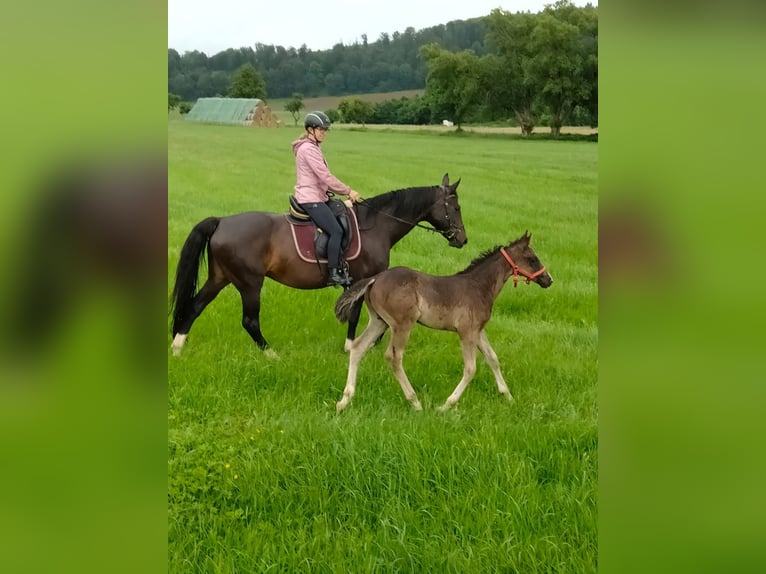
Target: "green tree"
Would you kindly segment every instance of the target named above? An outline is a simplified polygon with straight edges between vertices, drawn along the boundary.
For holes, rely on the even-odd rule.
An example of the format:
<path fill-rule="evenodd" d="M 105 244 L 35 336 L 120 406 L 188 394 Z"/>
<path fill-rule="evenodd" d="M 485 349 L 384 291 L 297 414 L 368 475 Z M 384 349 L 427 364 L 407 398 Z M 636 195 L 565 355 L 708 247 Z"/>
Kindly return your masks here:
<path fill-rule="evenodd" d="M 591 90 L 584 74 L 585 61 L 580 46 L 580 29 L 575 25 L 559 19 L 554 11 L 546 9 L 538 18 L 529 45 L 533 55 L 526 62 L 526 73 L 535 87 L 539 100 L 550 116 L 549 124 L 553 135 L 557 137 L 563 124 L 568 118 L 575 104 L 588 98 Z"/>
<path fill-rule="evenodd" d="M 483 58 L 481 68 L 482 84 L 486 105 L 497 115 L 505 117 L 513 115 L 521 128 L 523 137 L 531 135 L 537 119 L 534 112 L 537 89 L 527 71 L 528 62 L 532 55 L 530 44 L 531 36 L 536 24 L 537 15 L 529 13 L 508 13 L 496 8 L 487 19 L 489 41 L 495 46 L 496 53 Z"/>
<path fill-rule="evenodd" d="M 364 126 L 371 115 L 373 111 L 373 106 L 371 102 L 365 101 L 358 98 L 343 98 L 338 105 L 338 110 L 342 116 L 344 121 L 350 123 L 357 123 Z"/>
<path fill-rule="evenodd" d="M 430 44 L 420 48 L 420 52 L 426 63 L 428 70 L 426 85 L 426 94 L 431 101 L 434 110 L 451 116 L 443 119 L 449 119 L 456 125 L 458 132 L 462 130 L 461 126 L 466 120 L 469 113 L 478 105 L 480 94 L 479 60 L 475 53 L 470 50 L 454 53 L 443 49 L 437 44 Z"/>
<path fill-rule="evenodd" d="M 179 105 L 179 111 L 181 115 L 183 115 L 188 114 L 191 109 L 192 105 L 188 102 L 181 102 Z"/>
<path fill-rule="evenodd" d="M 305 107 L 302 95 L 298 93 L 294 93 L 291 100 L 288 101 L 285 105 L 285 110 L 291 113 L 294 120 L 295 126 L 297 126 L 301 110 Z"/>
<path fill-rule="evenodd" d="M 235 73 L 228 92 L 228 97 L 239 98 L 254 98 L 265 99 L 266 95 L 266 87 L 262 76 L 249 62 L 239 67 Z"/>
<path fill-rule="evenodd" d="M 179 95 L 171 93 L 168 93 L 168 112 L 169 112 L 173 109 L 178 106 L 181 101 L 181 97 Z"/>

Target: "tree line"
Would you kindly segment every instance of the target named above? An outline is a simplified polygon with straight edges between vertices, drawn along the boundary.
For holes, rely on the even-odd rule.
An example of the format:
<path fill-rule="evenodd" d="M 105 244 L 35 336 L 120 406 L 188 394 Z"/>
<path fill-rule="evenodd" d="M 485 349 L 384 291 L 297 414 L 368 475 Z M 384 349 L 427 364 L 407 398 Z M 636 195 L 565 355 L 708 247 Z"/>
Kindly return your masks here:
<path fill-rule="evenodd" d="M 253 46 L 226 50 L 209 57 L 204 52 L 192 51 L 179 55 L 175 49 L 168 49 L 168 76 L 169 92 L 180 95 L 183 100 L 193 101 L 200 97 L 225 95 L 236 71 L 245 64 L 250 64 L 263 76 L 270 98 L 286 98 L 297 92 L 309 97 L 386 92 L 424 88 L 426 72 L 424 62 L 419 58 L 418 47 L 435 42 L 450 50 L 472 49 L 479 54 L 485 53 L 484 40 L 487 30 L 482 18 L 453 22 L 416 31 L 410 26 L 403 33 L 383 34 L 374 42 L 369 42 L 366 34 L 351 45 L 337 44 L 330 50 L 312 51 L 304 45 L 297 49 L 258 43 Z"/>
<path fill-rule="evenodd" d="M 449 119 L 457 125 L 474 122 L 508 121 L 521 127 L 523 135 L 530 135 L 536 125 L 547 125 L 555 136 L 563 124 L 598 126 L 598 8 L 593 6 L 577 7 L 568 0 L 560 0 L 538 13 L 523 12 L 511 13 L 496 8 L 486 17 L 429 28 L 416 33 L 411 27 L 404 34 L 384 35 L 376 42 L 369 44 L 366 37 L 351 46 L 336 45 L 329 51 L 313 52 L 303 47 L 299 50 L 256 44 L 256 48 L 231 49 L 209 58 L 197 51 L 180 55 L 169 49 L 169 92 L 189 101 L 203 96 L 234 95 L 244 76 L 259 88 L 249 97 L 291 97 L 292 112 L 304 97 L 382 92 L 425 88 L 424 96 L 373 103 L 347 99 L 330 116 L 357 123 L 388 123 L 427 124 Z"/>

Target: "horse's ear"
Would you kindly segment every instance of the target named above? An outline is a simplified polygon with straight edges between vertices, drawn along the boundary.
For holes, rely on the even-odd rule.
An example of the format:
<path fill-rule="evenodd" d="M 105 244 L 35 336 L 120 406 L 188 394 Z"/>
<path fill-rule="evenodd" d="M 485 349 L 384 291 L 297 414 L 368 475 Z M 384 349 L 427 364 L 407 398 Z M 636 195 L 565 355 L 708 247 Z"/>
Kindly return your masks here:
<path fill-rule="evenodd" d="M 531 235 L 530 235 L 528 230 L 525 230 L 525 232 L 521 239 L 524 242 L 528 245 L 531 239 Z"/>
<path fill-rule="evenodd" d="M 442 181 L 441 186 L 446 189 L 449 185 L 449 180 L 448 173 L 445 173 L 445 174 Z"/>
<path fill-rule="evenodd" d="M 452 188 L 453 192 L 457 190 L 457 188 L 459 185 L 461 181 L 461 178 L 459 178 L 453 185 L 452 183 Z"/>

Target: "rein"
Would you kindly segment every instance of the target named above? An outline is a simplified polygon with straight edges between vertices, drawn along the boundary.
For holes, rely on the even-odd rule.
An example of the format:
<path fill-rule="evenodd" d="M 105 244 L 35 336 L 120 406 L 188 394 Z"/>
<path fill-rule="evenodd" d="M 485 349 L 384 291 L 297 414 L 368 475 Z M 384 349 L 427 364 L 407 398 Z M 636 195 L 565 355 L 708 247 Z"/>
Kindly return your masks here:
<path fill-rule="evenodd" d="M 448 196 L 446 190 L 442 189 L 445 193 L 444 197 L 445 215 L 445 219 L 449 227 L 447 231 L 440 231 L 435 228 L 424 225 L 419 222 L 412 222 L 392 215 L 369 205 L 365 199 L 361 199 L 356 203 L 359 203 L 371 210 L 387 217 L 411 226 L 423 228 L 427 231 L 435 233 L 437 232 L 449 240 L 453 239 L 461 228 L 458 228 L 453 225 L 450 219 L 448 209 Z"/>
<path fill-rule="evenodd" d="M 501 248 L 500 251 L 506 260 L 510 265 L 513 271 L 514 287 L 517 287 L 518 279 L 519 274 L 526 278 L 526 283 L 529 284 L 533 280 L 546 271 L 544 266 L 539 270 L 531 274 L 518 267 L 507 253 L 504 248 Z"/>

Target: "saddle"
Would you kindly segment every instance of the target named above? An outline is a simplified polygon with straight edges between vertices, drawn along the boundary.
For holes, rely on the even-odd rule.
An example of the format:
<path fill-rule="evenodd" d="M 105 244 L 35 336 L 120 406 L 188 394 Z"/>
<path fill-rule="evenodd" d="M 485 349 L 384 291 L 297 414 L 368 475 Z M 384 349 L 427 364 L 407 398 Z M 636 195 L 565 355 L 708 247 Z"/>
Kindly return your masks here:
<path fill-rule="evenodd" d="M 295 247 L 299 255 L 304 261 L 311 262 L 327 263 L 327 251 L 328 235 L 320 228 L 316 227 L 310 217 L 297 202 L 294 196 L 290 194 L 289 199 L 290 210 L 285 216 L 290 225 Z M 346 207 L 344 203 L 335 199 L 331 199 L 328 204 L 342 228 L 341 255 L 345 260 L 352 260 L 359 256 L 361 245 L 357 218 L 354 210 Z"/>

